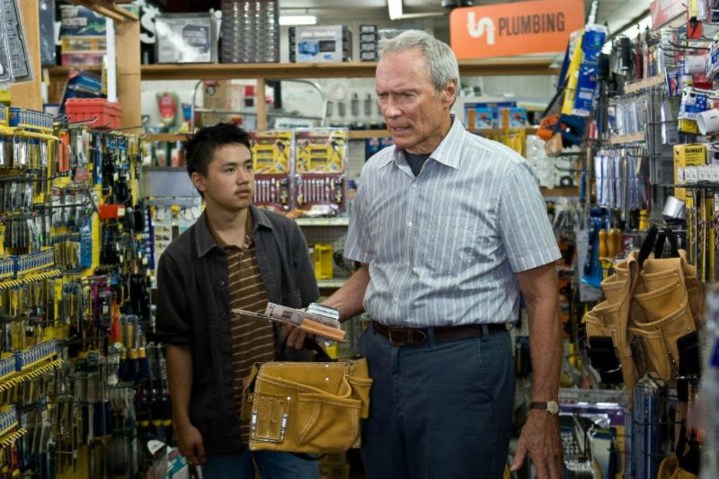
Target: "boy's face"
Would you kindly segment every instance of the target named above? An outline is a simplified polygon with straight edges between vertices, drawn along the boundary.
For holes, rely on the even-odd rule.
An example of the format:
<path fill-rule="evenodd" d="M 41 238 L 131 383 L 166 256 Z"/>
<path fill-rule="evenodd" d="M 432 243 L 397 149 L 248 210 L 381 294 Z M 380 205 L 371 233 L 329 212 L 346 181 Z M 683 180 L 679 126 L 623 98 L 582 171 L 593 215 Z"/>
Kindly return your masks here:
<path fill-rule="evenodd" d="M 194 186 L 203 193 L 208 207 L 234 212 L 240 211 L 248 207 L 252 203 L 254 184 L 254 176 L 251 152 L 246 146 L 240 144 L 224 145 L 216 150 L 213 157 L 207 167 L 206 175 L 195 172 L 191 175 Z"/>

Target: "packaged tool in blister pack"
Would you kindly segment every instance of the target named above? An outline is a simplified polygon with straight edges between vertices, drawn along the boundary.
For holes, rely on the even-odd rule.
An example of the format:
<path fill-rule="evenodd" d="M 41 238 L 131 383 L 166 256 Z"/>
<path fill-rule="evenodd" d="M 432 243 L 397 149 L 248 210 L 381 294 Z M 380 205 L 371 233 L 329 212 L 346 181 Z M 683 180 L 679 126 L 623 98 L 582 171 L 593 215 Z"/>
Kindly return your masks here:
<path fill-rule="evenodd" d="M 348 136 L 348 129 L 338 128 L 318 128 L 314 129 L 295 129 L 295 197 L 296 207 L 304 214 L 310 216 L 334 216 L 345 212 L 346 180 Z"/>
<path fill-rule="evenodd" d="M 253 167 L 255 175 L 255 182 L 254 203 L 259 206 L 282 212 L 290 211 L 293 207 L 291 186 L 293 132 L 288 131 L 278 131 L 256 132 L 252 133 L 252 147 Z"/>

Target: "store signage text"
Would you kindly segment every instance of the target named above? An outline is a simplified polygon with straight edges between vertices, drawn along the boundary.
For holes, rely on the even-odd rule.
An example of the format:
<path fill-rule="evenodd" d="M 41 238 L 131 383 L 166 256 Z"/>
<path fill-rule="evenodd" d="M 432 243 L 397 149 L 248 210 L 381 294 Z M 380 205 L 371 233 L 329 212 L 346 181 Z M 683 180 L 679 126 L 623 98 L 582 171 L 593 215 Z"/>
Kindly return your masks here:
<path fill-rule="evenodd" d="M 479 7 L 470 7 L 455 9 L 450 16 L 450 34 L 452 47 L 459 59 L 484 58 L 546 52 L 560 52 L 566 49 L 571 31 L 582 28 L 584 21 L 584 4 L 582 0 L 540 0 Z"/>

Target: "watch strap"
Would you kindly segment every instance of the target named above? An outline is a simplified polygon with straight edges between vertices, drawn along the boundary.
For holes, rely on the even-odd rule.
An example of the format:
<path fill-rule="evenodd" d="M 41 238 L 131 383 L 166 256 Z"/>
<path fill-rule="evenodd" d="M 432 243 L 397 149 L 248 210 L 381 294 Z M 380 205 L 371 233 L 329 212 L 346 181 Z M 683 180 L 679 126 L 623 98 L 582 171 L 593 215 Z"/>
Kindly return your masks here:
<path fill-rule="evenodd" d="M 544 410 L 552 414 L 558 414 L 558 405 L 556 401 L 545 401 L 547 402 L 539 401 L 534 401 L 529 404 L 529 409 L 535 409 Z M 551 407 L 550 405 L 551 402 Z"/>

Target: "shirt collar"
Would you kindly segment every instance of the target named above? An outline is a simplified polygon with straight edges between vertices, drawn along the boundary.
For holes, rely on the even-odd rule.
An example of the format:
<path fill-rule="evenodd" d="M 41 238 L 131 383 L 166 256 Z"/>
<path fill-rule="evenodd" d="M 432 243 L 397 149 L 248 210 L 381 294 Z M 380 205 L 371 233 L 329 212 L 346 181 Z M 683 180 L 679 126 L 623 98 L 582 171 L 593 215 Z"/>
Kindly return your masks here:
<path fill-rule="evenodd" d="M 437 147 L 431 154 L 429 158 L 433 159 L 439 163 L 457 169 L 461 160 L 461 151 L 462 139 L 466 130 L 455 115 L 451 115 L 452 119 L 452 123 L 449 131 Z M 398 167 L 401 161 L 406 162 L 403 151 L 395 147 L 392 153 L 381 160 L 379 167 L 383 167 L 393 161 Z"/>
<path fill-rule="evenodd" d="M 203 257 L 211 250 L 216 247 L 220 247 L 214 238 L 207 222 L 207 214 L 205 210 L 195 224 L 195 237 L 198 253 L 198 257 Z M 268 213 L 253 205 L 249 205 L 249 212 L 251 215 L 253 227 L 252 236 L 254 236 L 254 232 L 260 227 L 271 229 L 272 225 L 266 214 Z"/>

